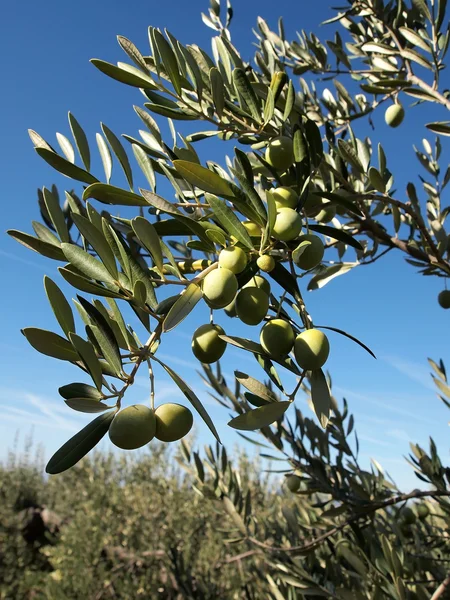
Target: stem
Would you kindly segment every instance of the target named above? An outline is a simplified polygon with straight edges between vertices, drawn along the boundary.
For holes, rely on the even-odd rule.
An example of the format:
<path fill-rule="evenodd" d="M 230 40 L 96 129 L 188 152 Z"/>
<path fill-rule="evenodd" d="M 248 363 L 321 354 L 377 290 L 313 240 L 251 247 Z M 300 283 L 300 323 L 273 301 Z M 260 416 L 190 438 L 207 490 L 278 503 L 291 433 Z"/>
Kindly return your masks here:
<path fill-rule="evenodd" d="M 446 578 L 440 585 L 433 594 L 430 599 L 431 600 L 436 600 L 442 596 L 450 585 L 450 576 L 449 574 Z"/>
<path fill-rule="evenodd" d="M 149 371 L 150 387 L 150 395 L 151 407 L 152 411 L 154 411 L 155 399 L 155 394 L 154 375 L 153 370 L 150 358 L 147 358 L 148 367 Z"/>
<path fill-rule="evenodd" d="M 416 490 L 410 493 L 398 495 L 384 501 L 372 504 L 366 508 L 366 512 L 362 514 L 361 512 L 352 515 L 344 522 L 310 541 L 300 546 L 283 547 L 277 547 L 261 542 L 255 538 L 249 536 L 248 540 L 255 545 L 271 552 L 304 553 L 317 547 L 321 543 L 334 535 L 352 523 L 369 514 L 386 507 L 415 498 L 432 497 L 450 497 L 450 491 L 443 490 L 425 491 L 418 491 Z M 440 587 L 445 585 L 435 599 L 440 597 L 440 596 L 450 584 L 450 574 L 449 577 L 442 583 Z"/>

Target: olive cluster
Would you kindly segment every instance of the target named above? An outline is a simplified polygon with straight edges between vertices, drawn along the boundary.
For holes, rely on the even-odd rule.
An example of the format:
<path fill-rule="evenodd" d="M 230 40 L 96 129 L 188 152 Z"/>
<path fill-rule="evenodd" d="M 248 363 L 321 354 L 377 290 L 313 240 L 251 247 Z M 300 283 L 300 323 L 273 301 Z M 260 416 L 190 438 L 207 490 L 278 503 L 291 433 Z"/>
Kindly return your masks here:
<path fill-rule="evenodd" d="M 174 403 L 165 403 L 154 410 L 144 405 L 132 405 L 118 412 L 114 418 L 109 430 L 109 437 L 113 444 L 122 449 L 131 450 L 139 448 L 147 444 L 154 438 L 164 442 L 172 442 L 180 439 L 189 433 L 193 424 L 193 414 L 187 407 Z"/>

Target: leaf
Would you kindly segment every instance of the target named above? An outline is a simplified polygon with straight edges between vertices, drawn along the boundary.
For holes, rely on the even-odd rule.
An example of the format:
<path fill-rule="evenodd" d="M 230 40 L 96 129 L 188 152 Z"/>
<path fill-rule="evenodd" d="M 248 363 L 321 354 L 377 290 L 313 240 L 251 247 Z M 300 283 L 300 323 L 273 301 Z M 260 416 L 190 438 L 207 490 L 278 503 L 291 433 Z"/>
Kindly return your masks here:
<path fill-rule="evenodd" d="M 213 422 L 199 399 L 186 383 L 168 366 L 154 356 L 153 358 L 163 367 L 175 383 L 191 403 L 203 420 L 219 443 L 221 443 L 220 439 Z"/>
<path fill-rule="evenodd" d="M 54 152 L 42 147 L 36 147 L 35 149 L 38 155 L 46 161 L 51 166 L 56 170 L 68 177 L 75 180 L 90 184 L 93 183 L 98 182 L 98 179 L 83 169 L 73 164 L 64 158 Z"/>
<path fill-rule="evenodd" d="M 321 136 L 319 128 L 315 122 L 309 119 L 307 119 L 304 124 L 304 130 L 306 138 L 310 147 L 311 151 L 310 159 L 314 166 L 317 167 L 321 164 L 323 156 L 323 145 Z"/>
<path fill-rule="evenodd" d="M 24 246 L 46 257 L 56 260 L 64 261 L 66 260 L 61 248 L 53 244 L 47 242 L 23 232 L 15 230 L 7 230 L 7 234 L 9 235 Z"/>
<path fill-rule="evenodd" d="M 114 153 L 118 159 L 121 166 L 124 172 L 129 185 L 132 191 L 133 185 L 133 179 L 131 167 L 126 152 L 117 136 L 103 123 L 101 123 L 101 127 L 104 134 Z"/>
<path fill-rule="evenodd" d="M 151 255 L 157 268 L 163 273 L 163 256 L 159 237 L 153 225 L 146 219 L 142 217 L 136 217 L 131 222 L 134 232 L 138 238 Z"/>
<path fill-rule="evenodd" d="M 248 248 L 253 250 L 253 244 L 249 235 L 246 229 L 230 207 L 228 207 L 224 201 L 212 195 L 208 194 L 206 198 L 218 221 L 230 235 L 232 235 L 240 242 Z"/>
<path fill-rule="evenodd" d="M 338 143 L 338 147 L 339 153 L 343 159 L 349 163 L 353 168 L 355 170 L 360 173 L 364 173 L 364 169 L 358 156 L 351 144 L 339 138 Z"/>
<path fill-rule="evenodd" d="M 48 215 L 54 227 L 62 242 L 69 242 L 69 234 L 63 211 L 60 206 L 58 198 L 44 186 L 43 193 L 44 204 L 47 210 Z"/>
<path fill-rule="evenodd" d="M 308 290 L 312 290 L 319 289 L 323 287 L 333 279 L 338 276 L 345 274 L 357 265 L 357 263 L 343 263 L 337 264 L 331 266 L 325 267 L 316 275 L 311 279 L 308 285 Z"/>
<path fill-rule="evenodd" d="M 105 174 L 106 181 L 108 185 L 109 184 L 112 172 L 112 166 L 113 166 L 111 154 L 108 146 L 103 137 L 100 133 L 96 133 L 96 139 Z"/>
<path fill-rule="evenodd" d="M 101 415 L 95 419 L 69 440 L 52 456 L 46 467 L 46 472 L 50 474 L 58 474 L 72 467 L 94 447 L 95 447 L 108 431 L 116 411 L 111 411 Z"/>
<path fill-rule="evenodd" d="M 292 360 L 288 357 L 284 359 L 277 360 L 269 357 L 265 352 L 261 345 L 251 340 L 244 338 L 233 336 L 220 335 L 219 337 L 228 343 L 232 344 L 234 346 L 252 353 L 260 355 L 275 362 L 295 374 L 299 376 L 301 373 Z"/>
<path fill-rule="evenodd" d="M 381 174 L 374 166 L 369 168 L 368 175 L 371 185 L 379 192 L 384 194 L 386 191 L 386 185 Z"/>
<path fill-rule="evenodd" d="M 215 67 L 210 69 L 209 75 L 211 91 L 214 105 L 218 116 L 220 121 L 222 117 L 224 106 L 224 96 L 225 92 L 223 79 L 221 74 L 219 70 Z"/>
<path fill-rule="evenodd" d="M 247 431 L 251 431 L 263 428 L 268 426 L 274 422 L 280 419 L 292 403 L 288 401 L 283 401 L 281 402 L 271 403 L 247 412 L 236 417 L 229 421 L 228 425 L 235 429 Z"/>
<path fill-rule="evenodd" d="M 93 346 L 91 342 L 85 340 L 76 334 L 70 332 L 69 337 L 71 342 L 76 349 L 77 352 L 88 372 L 92 378 L 98 390 L 100 391 L 102 387 L 102 369 L 99 361 L 97 357 Z"/>
<path fill-rule="evenodd" d="M 162 212 L 179 216 L 183 216 L 176 206 L 171 203 L 160 196 L 152 192 L 140 188 L 140 192 L 147 202 L 149 204 L 153 206 Z"/>
<path fill-rule="evenodd" d="M 87 171 L 91 170 L 90 169 L 90 151 L 88 141 L 86 135 L 84 131 L 74 116 L 69 112 L 68 114 L 69 124 L 78 150 L 83 163 Z"/>
<path fill-rule="evenodd" d="M 325 429 L 328 423 L 331 406 L 331 397 L 329 388 L 323 371 L 320 369 L 311 372 L 310 380 L 311 390 L 311 401 L 315 412 L 322 427 Z"/>
<path fill-rule="evenodd" d="M 114 279 L 104 265 L 81 248 L 72 244 L 65 244 L 60 245 L 68 261 L 78 269 L 85 275 L 93 279 L 109 283 L 114 284 Z"/>
<path fill-rule="evenodd" d="M 102 352 L 103 356 L 117 376 L 119 377 L 123 374 L 119 347 L 112 331 L 108 326 L 107 328 L 94 325 L 89 325 L 90 328 Z"/>
<path fill-rule="evenodd" d="M 210 170 L 196 163 L 183 160 L 174 160 L 173 164 L 178 173 L 187 181 L 191 184 L 207 192 L 221 196 L 234 196 L 233 192 L 228 182 L 217 174 Z"/>
<path fill-rule="evenodd" d="M 72 145 L 68 138 L 60 133 L 56 133 L 56 137 L 60 147 L 63 153 L 69 162 L 74 163 L 75 161 L 75 153 Z"/>
<path fill-rule="evenodd" d="M 67 400 L 74 398 L 81 398 L 79 397 L 90 399 L 97 401 L 102 399 L 102 394 L 94 387 L 84 383 L 72 383 L 63 386 L 59 388 L 59 392 L 62 397 Z"/>
<path fill-rule="evenodd" d="M 429 44 L 419 35 L 414 31 L 405 27 L 399 27 L 398 30 L 402 35 L 405 39 L 414 45 L 420 47 L 423 51 L 431 52 Z"/>
<path fill-rule="evenodd" d="M 426 124 L 427 128 L 435 133 L 447 136 L 450 136 L 450 121 L 447 121 L 443 122 L 435 122 Z"/>
<path fill-rule="evenodd" d="M 88 413 L 95 413 L 102 412 L 111 408 L 109 406 L 98 400 L 95 400 L 91 398 L 74 398 L 65 400 L 65 403 L 71 408 L 79 412 Z"/>
<path fill-rule="evenodd" d="M 344 230 L 325 225 L 320 225 L 312 224 L 308 227 L 314 231 L 315 231 L 332 238 L 340 241 L 350 246 L 359 250 L 363 250 L 363 248 L 359 241 L 354 238 Z"/>
<path fill-rule="evenodd" d="M 316 325 L 316 327 L 329 330 L 334 331 L 350 339 L 359 345 L 369 353 L 372 357 L 376 359 L 376 355 L 370 350 L 371 349 L 355 337 L 348 333 L 344 331 L 334 327 L 326 326 L 322 326 Z"/>
<path fill-rule="evenodd" d="M 72 362 L 77 362 L 79 359 L 77 352 L 69 341 L 57 334 L 47 330 L 32 327 L 28 327 L 21 330 L 23 334 L 32 347 L 42 354 L 55 358 Z"/>
<path fill-rule="evenodd" d="M 261 119 L 260 110 L 258 99 L 252 86 L 244 70 L 239 68 L 235 68 L 232 73 L 232 78 L 239 95 L 242 97 L 252 116 L 255 121 L 260 122 Z"/>
<path fill-rule="evenodd" d="M 174 53 L 170 45 L 160 32 L 156 29 L 153 29 L 155 42 L 157 46 L 158 52 L 166 73 L 172 83 L 175 90 L 178 95 L 181 95 L 182 89 L 180 72 L 179 74 L 178 62 Z"/>
<path fill-rule="evenodd" d="M 175 328 L 193 309 L 203 296 L 200 287 L 194 283 L 190 283 L 180 295 L 169 311 L 163 322 L 163 331 L 166 332 Z"/>
<path fill-rule="evenodd" d="M 105 204 L 109 204 L 129 206 L 148 206 L 148 202 L 141 196 L 132 192 L 111 185 L 97 182 L 91 185 L 86 188 L 83 193 L 83 201 L 91 198 L 95 199 Z"/>
<path fill-rule="evenodd" d="M 234 372 L 236 378 L 244 387 L 257 396 L 264 399 L 268 402 L 276 402 L 279 400 L 274 393 L 266 386 L 254 378 L 250 376 L 245 373 L 238 371 Z"/>
<path fill-rule="evenodd" d="M 290 272 L 279 262 L 277 262 L 275 267 L 269 274 L 280 286 L 294 297 L 298 301 L 300 297 L 299 289 L 296 280 Z"/>
<path fill-rule="evenodd" d="M 118 280 L 118 272 L 114 254 L 104 236 L 102 231 L 100 230 L 87 219 L 78 214 L 72 214 L 72 218 L 79 231 L 88 243 L 92 246 L 106 268 L 114 280 Z"/>
<path fill-rule="evenodd" d="M 72 310 L 64 295 L 58 286 L 48 277 L 44 275 L 44 285 L 48 299 L 58 322 L 66 336 L 68 336 L 69 332 L 75 332 L 75 324 Z"/>
<path fill-rule="evenodd" d="M 124 69 L 100 59 L 91 59 L 90 61 L 95 67 L 108 76 L 120 82 L 134 87 L 143 88 L 157 89 L 155 82 L 147 75 L 138 71 L 137 69 L 134 71 Z"/>
<path fill-rule="evenodd" d="M 143 149 L 137 144 L 133 143 L 132 148 L 134 155 L 141 169 L 153 191 L 155 191 L 156 185 L 156 180 L 154 171 L 151 159 L 149 157 Z"/>
<path fill-rule="evenodd" d="M 119 44 L 124 51 L 129 57 L 136 65 L 140 69 L 145 73 L 149 72 L 144 58 L 133 42 L 124 36 L 118 35 L 117 38 Z"/>
<path fill-rule="evenodd" d="M 85 292 L 104 297 L 124 299 L 124 296 L 98 284 L 91 281 L 67 268 L 59 267 L 59 271 L 65 280 L 75 288 Z"/>
<path fill-rule="evenodd" d="M 283 116 L 283 121 L 287 121 L 291 113 L 294 106 L 295 100 L 295 90 L 292 81 L 290 80 L 288 85 L 288 89 L 286 95 L 286 101 Z"/>

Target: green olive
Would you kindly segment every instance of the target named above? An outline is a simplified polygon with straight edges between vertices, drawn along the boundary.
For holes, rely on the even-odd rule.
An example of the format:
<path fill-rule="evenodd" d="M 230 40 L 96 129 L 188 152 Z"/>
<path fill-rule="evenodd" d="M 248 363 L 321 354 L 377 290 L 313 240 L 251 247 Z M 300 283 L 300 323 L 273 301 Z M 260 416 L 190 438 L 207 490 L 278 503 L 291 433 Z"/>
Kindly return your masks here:
<path fill-rule="evenodd" d="M 205 298 L 209 305 L 213 308 L 222 308 L 228 305 L 235 297 L 238 287 L 238 283 L 235 274 L 230 270 L 226 268 L 217 268 L 206 275 L 203 281 L 202 291 Z"/>
<path fill-rule="evenodd" d="M 247 256 L 245 252 L 240 248 L 236 246 L 225 248 L 220 251 L 218 261 L 220 268 L 227 268 L 235 274 L 242 272 L 245 268 L 247 264 Z"/>
<path fill-rule="evenodd" d="M 310 244 L 306 246 L 296 260 L 297 266 L 304 270 L 308 270 L 313 268 L 320 264 L 324 255 L 324 246 L 321 239 L 317 235 L 311 234 L 306 234 L 298 237 L 298 243 L 306 242 L 310 242 Z"/>
<path fill-rule="evenodd" d="M 404 109 L 401 104 L 393 104 L 386 109 L 385 116 L 385 120 L 387 124 L 391 127 L 395 128 L 399 126 L 403 121 L 405 114 Z"/>
<path fill-rule="evenodd" d="M 272 234 L 276 239 L 283 241 L 290 241 L 298 237 L 302 228 L 302 220 L 300 215 L 294 210 L 290 208 L 280 208 L 277 212 L 275 223 L 273 227 Z"/>
<path fill-rule="evenodd" d="M 267 194 L 270 194 L 275 202 L 277 208 L 289 208 L 293 209 L 297 206 L 299 198 L 292 188 L 285 186 L 282 186 L 268 190 Z"/>
<path fill-rule="evenodd" d="M 291 474 L 285 477 L 285 483 L 290 492 L 294 493 L 298 491 L 300 488 L 301 483 L 301 479 L 297 475 Z"/>
<path fill-rule="evenodd" d="M 450 290 L 443 290 L 439 293 L 438 298 L 438 302 L 441 307 L 445 309 L 449 309 L 450 307 Z"/>
<path fill-rule="evenodd" d="M 236 311 L 238 316 L 241 321 L 248 325 L 256 325 L 260 323 L 266 315 L 269 307 L 269 297 L 263 289 L 256 287 L 245 287 L 241 289 L 236 298 Z"/>
<path fill-rule="evenodd" d="M 270 295 L 271 290 L 270 283 L 263 277 L 259 275 L 255 275 L 251 277 L 251 279 L 242 287 L 244 288 L 251 287 L 255 287 L 260 288 L 265 291 L 267 295 Z"/>
<path fill-rule="evenodd" d="M 265 159 L 268 164 L 277 170 L 284 172 L 294 163 L 293 142 L 288 136 L 280 136 L 270 140 L 265 153 Z"/>
<path fill-rule="evenodd" d="M 142 405 L 132 405 L 118 412 L 112 422 L 109 431 L 109 435 L 111 442 L 119 448 L 129 450 L 139 448 L 147 444 L 154 438 L 156 429 L 156 421 L 154 413 L 149 407 Z"/>
<path fill-rule="evenodd" d="M 274 359 L 280 359 L 288 355 L 294 345 L 295 335 L 293 329 L 287 321 L 279 318 L 274 318 L 267 322 L 262 328 L 260 334 L 260 343 L 264 350 Z"/>
<path fill-rule="evenodd" d="M 220 325 L 208 324 L 204 324 L 197 328 L 193 334 L 192 343 L 192 351 L 195 357 L 202 363 L 210 364 L 219 360 L 225 352 L 227 343 L 218 336 L 226 334 Z"/>
<path fill-rule="evenodd" d="M 155 437 L 159 440 L 165 442 L 171 442 L 176 441 L 184 437 L 191 430 L 193 423 L 193 417 L 192 413 L 187 407 L 174 403 L 168 403 L 160 406 L 155 410 L 156 424 L 156 433 Z"/>
<path fill-rule="evenodd" d="M 296 337 L 294 344 L 294 352 L 297 363 L 303 370 L 316 370 L 321 368 L 325 363 L 329 354 L 329 344 L 328 339 L 323 332 L 317 329 L 310 329 L 303 332 Z"/>
<path fill-rule="evenodd" d="M 257 262 L 257 267 L 264 272 L 271 272 L 275 267 L 275 260 L 272 256 L 268 255 L 263 255 L 258 257 Z"/>

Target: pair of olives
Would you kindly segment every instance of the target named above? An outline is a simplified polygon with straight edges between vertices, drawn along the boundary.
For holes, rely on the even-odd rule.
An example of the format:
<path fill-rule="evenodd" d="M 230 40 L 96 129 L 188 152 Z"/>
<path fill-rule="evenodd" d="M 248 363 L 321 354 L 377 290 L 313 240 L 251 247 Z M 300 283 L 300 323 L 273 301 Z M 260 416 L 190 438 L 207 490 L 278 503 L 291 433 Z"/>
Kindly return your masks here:
<path fill-rule="evenodd" d="M 187 407 L 174 403 L 166 403 L 153 410 L 144 405 L 132 405 L 118 412 L 112 422 L 109 432 L 109 437 L 113 444 L 122 449 L 130 450 L 139 448 L 147 444 L 154 438 L 164 442 L 172 442 L 180 439 L 189 433 L 193 424 L 193 414 Z"/>
<path fill-rule="evenodd" d="M 280 360 L 287 356 L 293 348 L 297 363 L 302 369 L 309 370 L 320 369 L 325 363 L 329 354 L 329 344 L 328 339 L 324 333 L 316 329 L 307 330 L 296 336 L 291 326 L 285 319 L 275 318 L 267 322 L 262 328 L 260 334 L 260 343 L 265 352 L 273 359 Z M 220 336 L 225 334 L 223 328 L 215 324 L 203 324 L 194 333 L 192 341 L 192 350 L 195 357 L 202 363 L 210 364 L 217 361 L 223 356 L 227 344 Z"/>
<path fill-rule="evenodd" d="M 317 329 L 310 329 L 298 334 L 295 338 L 295 334 L 289 323 L 283 319 L 277 318 L 270 320 L 262 327 L 260 335 L 260 344 L 270 357 L 276 360 L 280 360 L 288 355 L 293 348 L 295 359 L 300 368 L 304 370 L 316 370 L 321 368 L 325 363 L 328 357 L 330 348 L 328 339 L 324 333 Z"/>

